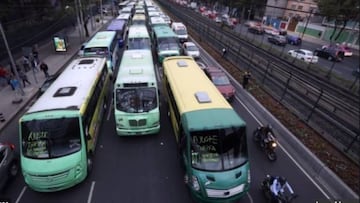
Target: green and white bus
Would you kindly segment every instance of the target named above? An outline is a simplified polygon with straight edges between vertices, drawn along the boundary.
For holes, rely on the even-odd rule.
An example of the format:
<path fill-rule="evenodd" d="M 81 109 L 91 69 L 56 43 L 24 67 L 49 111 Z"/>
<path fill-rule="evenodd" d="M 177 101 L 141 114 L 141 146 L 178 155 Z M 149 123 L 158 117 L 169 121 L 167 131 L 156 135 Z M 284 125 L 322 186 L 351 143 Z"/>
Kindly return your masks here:
<path fill-rule="evenodd" d="M 159 100 L 157 83 L 152 56 L 151 50 L 125 50 L 123 54 L 122 59 L 114 86 L 114 104 L 115 110 L 114 110 L 116 126 L 116 131 L 119 136 L 127 136 L 138 135 L 155 134 L 160 131 L 160 121 Z"/>
<path fill-rule="evenodd" d="M 250 171 L 246 133 L 246 124 L 208 78 L 197 64 L 192 57 L 184 56 L 167 57 L 163 63 L 164 79 L 163 83 L 168 105 L 168 114 L 170 118 L 178 145 L 181 160 L 185 169 L 185 182 L 190 189 L 192 196 L 200 202 L 234 202 L 239 200 L 249 190 L 250 182 Z"/>
<path fill-rule="evenodd" d="M 147 29 L 145 25 L 133 25 L 129 27 L 129 30 L 127 44 L 126 46 L 128 50 L 139 49 L 144 49 L 151 50 L 151 39 Z"/>
<path fill-rule="evenodd" d="M 158 59 L 158 60 L 160 64 L 163 62 L 164 58 L 171 56 L 179 56 L 180 54 L 180 46 L 178 37 L 169 26 L 165 25 L 161 25 L 163 26 L 157 26 L 152 29 L 152 38 L 154 42 L 154 46 L 155 46 Z"/>
<path fill-rule="evenodd" d="M 35 191 L 46 192 L 50 192 L 62 190 L 73 186 L 83 181 L 91 170 L 93 163 L 93 155 L 98 137 L 101 123 L 106 110 L 107 95 L 110 82 L 106 60 L 105 57 L 93 57 L 78 58 L 72 61 L 61 74 L 43 94 L 19 120 L 20 156 L 22 173 L 26 184 Z"/>
<path fill-rule="evenodd" d="M 99 31 L 91 38 L 85 46 L 84 51 L 84 56 L 98 55 L 105 56 L 107 59 L 107 66 L 111 75 L 113 74 L 115 66 L 116 66 L 118 61 L 119 44 L 116 31 Z"/>

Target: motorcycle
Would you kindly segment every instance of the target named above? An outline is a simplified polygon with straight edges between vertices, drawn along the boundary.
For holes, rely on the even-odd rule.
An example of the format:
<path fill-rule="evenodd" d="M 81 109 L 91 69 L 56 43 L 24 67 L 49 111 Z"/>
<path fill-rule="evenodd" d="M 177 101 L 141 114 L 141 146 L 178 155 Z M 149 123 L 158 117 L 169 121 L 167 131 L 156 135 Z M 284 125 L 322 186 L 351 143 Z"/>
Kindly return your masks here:
<path fill-rule="evenodd" d="M 271 189 L 270 191 L 270 187 L 272 183 L 274 178 L 269 175 L 266 175 L 265 179 L 262 181 L 261 186 L 261 190 L 262 190 L 265 197 L 268 201 L 268 202 L 275 203 L 290 203 L 298 196 L 295 194 L 288 194 L 284 192 L 279 192 L 277 196 L 275 196 L 273 195 Z"/>
<path fill-rule="evenodd" d="M 259 143 L 260 147 L 264 150 L 267 156 L 270 161 L 275 161 L 277 158 L 277 156 L 275 152 L 275 149 L 277 146 L 276 138 L 271 134 L 268 136 L 262 136 L 261 133 L 261 127 L 259 127 L 254 131 L 253 136 L 253 140 L 258 143 Z"/>

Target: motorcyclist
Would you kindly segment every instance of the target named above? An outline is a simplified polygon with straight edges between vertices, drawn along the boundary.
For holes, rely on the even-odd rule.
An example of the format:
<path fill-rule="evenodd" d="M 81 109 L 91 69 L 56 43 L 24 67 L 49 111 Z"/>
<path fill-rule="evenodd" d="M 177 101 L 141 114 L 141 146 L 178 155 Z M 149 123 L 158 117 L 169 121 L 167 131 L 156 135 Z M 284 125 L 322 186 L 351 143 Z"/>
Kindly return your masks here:
<path fill-rule="evenodd" d="M 280 192 L 281 194 L 285 192 L 285 188 L 289 191 L 292 196 L 295 196 L 292 187 L 288 184 L 287 180 L 283 177 L 271 177 L 272 181 L 270 186 L 270 190 L 272 194 L 273 199 L 277 199 L 279 195 Z"/>
<path fill-rule="evenodd" d="M 275 137 L 274 133 L 272 129 L 272 126 L 269 124 L 268 124 L 265 126 L 260 127 L 259 133 L 260 135 L 260 140 L 265 142 L 262 144 L 264 144 L 269 141 L 271 136 Z"/>

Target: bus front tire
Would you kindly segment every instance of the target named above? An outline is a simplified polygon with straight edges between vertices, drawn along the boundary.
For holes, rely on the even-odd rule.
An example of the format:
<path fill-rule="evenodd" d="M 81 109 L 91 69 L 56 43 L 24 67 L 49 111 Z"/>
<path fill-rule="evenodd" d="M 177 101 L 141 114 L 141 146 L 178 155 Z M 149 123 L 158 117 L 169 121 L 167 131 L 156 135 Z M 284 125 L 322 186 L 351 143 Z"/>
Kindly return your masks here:
<path fill-rule="evenodd" d="M 92 153 L 89 153 L 87 157 L 87 173 L 90 174 L 92 172 L 93 168 L 93 157 Z"/>

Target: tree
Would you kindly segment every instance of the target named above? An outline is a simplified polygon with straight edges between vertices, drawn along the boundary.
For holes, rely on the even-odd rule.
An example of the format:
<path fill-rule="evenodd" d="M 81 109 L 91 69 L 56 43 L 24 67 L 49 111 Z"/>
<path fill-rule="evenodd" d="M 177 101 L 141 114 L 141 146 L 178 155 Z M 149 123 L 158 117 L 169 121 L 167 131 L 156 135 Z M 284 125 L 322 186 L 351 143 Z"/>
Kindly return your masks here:
<path fill-rule="evenodd" d="M 332 41 L 336 41 L 339 37 L 349 21 L 352 20 L 357 20 L 358 22 L 359 12 L 359 4 L 360 6 L 359 0 L 319 0 L 318 3 L 318 7 L 321 15 L 327 18 L 328 21 L 334 21 L 334 29 L 330 37 L 331 42 Z M 337 29 L 341 24 L 342 26 L 337 34 L 334 38 Z"/>

